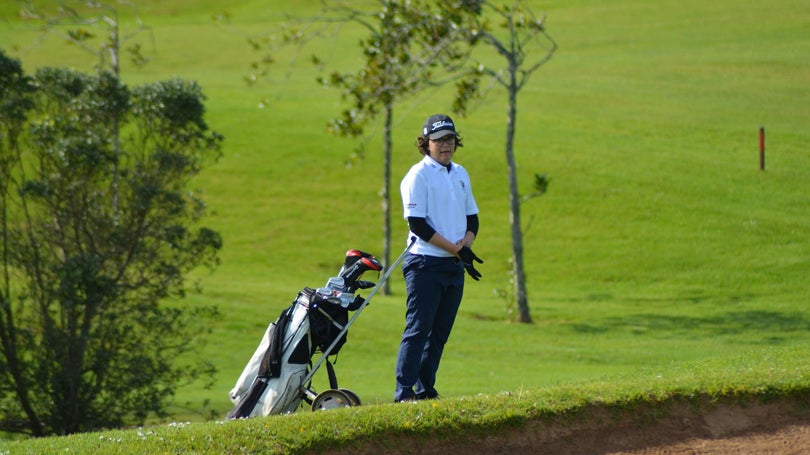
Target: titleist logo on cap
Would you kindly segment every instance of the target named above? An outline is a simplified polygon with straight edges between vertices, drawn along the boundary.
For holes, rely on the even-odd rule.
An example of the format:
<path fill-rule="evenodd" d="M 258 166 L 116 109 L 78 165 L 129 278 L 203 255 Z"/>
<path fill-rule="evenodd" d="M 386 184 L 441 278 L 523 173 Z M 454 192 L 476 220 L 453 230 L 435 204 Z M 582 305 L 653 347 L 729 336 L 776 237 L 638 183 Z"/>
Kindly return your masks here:
<path fill-rule="evenodd" d="M 454 129 L 454 124 L 450 121 L 443 120 L 438 122 L 434 122 L 432 125 L 431 131 L 435 131 L 444 128 Z"/>

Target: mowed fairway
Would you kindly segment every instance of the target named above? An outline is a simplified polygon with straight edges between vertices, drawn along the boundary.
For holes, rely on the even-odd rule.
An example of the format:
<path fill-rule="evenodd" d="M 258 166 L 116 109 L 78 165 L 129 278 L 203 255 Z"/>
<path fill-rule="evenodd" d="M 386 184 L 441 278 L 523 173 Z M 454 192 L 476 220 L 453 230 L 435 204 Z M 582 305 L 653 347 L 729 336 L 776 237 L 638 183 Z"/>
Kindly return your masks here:
<path fill-rule="evenodd" d="M 470 172 L 480 210 L 481 232 L 474 249 L 484 260 L 482 282 L 468 281 L 464 303 L 444 356 L 437 388 L 447 397 L 544 387 L 564 383 L 627 377 L 651 368 L 666 376 L 668 365 L 739 355 L 765 348 L 807 346 L 810 338 L 810 130 L 810 7 L 803 1 L 576 1 L 533 2 L 535 12 L 546 11 L 548 31 L 561 46 L 552 60 L 534 75 L 519 97 L 516 148 L 522 193 L 530 193 L 534 173 L 546 172 L 552 181 L 547 194 L 522 204 L 529 299 L 534 325 L 516 324 L 501 291 L 509 290 L 510 237 L 505 157 L 506 93 L 493 86 L 467 118 L 455 118 L 466 145 L 455 157 Z M 244 38 L 272 29 L 284 12 L 317 11 L 307 2 L 163 2 L 141 1 L 141 20 L 151 28 L 138 35 L 151 62 L 141 70 L 124 64 L 123 79 L 130 85 L 177 76 L 198 81 L 208 97 L 208 124 L 225 136 L 224 157 L 195 181 L 211 209 L 207 224 L 225 237 L 221 266 L 213 273 L 197 272 L 204 293 L 187 297 L 179 305 L 217 305 L 221 311 L 205 353 L 219 368 L 213 389 L 194 384 L 179 390 L 177 413 L 190 420 L 200 419 L 203 399 L 221 416 L 231 407 L 226 396 L 266 328 L 305 286 L 318 287 L 336 273 L 347 248 L 382 254 L 380 127 L 366 145 L 366 159 L 349 168 L 343 165 L 359 142 L 328 135 L 325 124 L 343 108 L 338 91 L 319 86 L 314 79 L 323 73 L 309 63 L 310 53 L 328 55 L 328 68 L 351 69 L 360 64 L 359 30 L 344 30 L 339 38 L 318 41 L 301 53 L 282 51 L 268 80 L 251 88 L 242 81 L 255 58 Z M 354 390 L 368 404 L 392 399 L 394 364 L 403 323 L 404 297 L 401 274 L 392 274 L 393 296 L 377 296 L 353 327 L 336 365 L 341 386 Z M 408 231 L 400 215 L 398 180 L 419 157 L 413 142 L 426 115 L 449 109 L 451 86 L 404 101 L 395 111 L 392 202 L 397 255 Z M 14 5 L 1 6 L 0 46 L 32 72 L 39 66 L 93 67 L 94 57 L 67 46 L 55 31 L 40 42 L 34 25 L 14 18 Z M 759 126 L 766 130 L 766 170 L 759 170 Z M 486 51 L 480 57 L 490 64 L 501 63 Z M 226 12 L 230 18 L 219 25 L 211 18 Z"/>

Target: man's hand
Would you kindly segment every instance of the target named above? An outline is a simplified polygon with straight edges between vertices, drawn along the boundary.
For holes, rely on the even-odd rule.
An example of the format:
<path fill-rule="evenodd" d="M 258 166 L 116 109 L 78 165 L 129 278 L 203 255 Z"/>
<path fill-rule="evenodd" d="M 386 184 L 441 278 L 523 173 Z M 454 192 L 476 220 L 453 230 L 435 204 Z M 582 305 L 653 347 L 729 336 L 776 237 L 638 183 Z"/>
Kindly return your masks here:
<path fill-rule="evenodd" d="M 457 255 L 461 260 L 467 272 L 474 280 L 478 281 L 482 277 L 481 273 L 476 270 L 473 265 L 473 261 L 477 261 L 479 263 L 484 263 L 470 248 L 466 246 L 462 246 Z"/>

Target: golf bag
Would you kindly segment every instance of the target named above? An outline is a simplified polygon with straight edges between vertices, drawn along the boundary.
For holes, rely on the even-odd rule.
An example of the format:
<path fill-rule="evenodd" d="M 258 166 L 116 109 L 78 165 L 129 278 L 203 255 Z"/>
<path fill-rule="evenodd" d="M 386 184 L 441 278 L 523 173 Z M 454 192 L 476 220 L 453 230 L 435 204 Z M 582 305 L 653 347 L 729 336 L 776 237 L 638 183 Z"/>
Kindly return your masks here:
<path fill-rule="evenodd" d="M 344 390 L 317 400 L 319 396 L 311 390 L 308 384 L 321 361 L 326 360 L 331 387 L 337 390 L 337 382 L 332 364 L 327 361 L 327 356 L 337 354 L 346 341 L 349 320 L 348 313 L 363 308 L 367 302 L 355 293 L 359 290 L 374 287 L 375 283 L 359 280 L 363 273 L 370 270 L 379 272 L 383 267 L 372 255 L 358 250 L 349 250 L 337 277 L 330 278 L 325 287 L 316 289 L 304 288 L 293 301 L 266 330 L 259 345 L 229 394 L 235 407 L 226 415 L 230 419 L 270 415 L 295 412 L 303 399 L 313 404 L 313 409 L 324 406 L 325 402 L 337 398 L 342 401 L 349 401 L 348 405 L 359 404 L 359 399 L 351 392 Z M 317 352 L 323 352 L 322 359 L 311 369 L 311 358 Z"/>

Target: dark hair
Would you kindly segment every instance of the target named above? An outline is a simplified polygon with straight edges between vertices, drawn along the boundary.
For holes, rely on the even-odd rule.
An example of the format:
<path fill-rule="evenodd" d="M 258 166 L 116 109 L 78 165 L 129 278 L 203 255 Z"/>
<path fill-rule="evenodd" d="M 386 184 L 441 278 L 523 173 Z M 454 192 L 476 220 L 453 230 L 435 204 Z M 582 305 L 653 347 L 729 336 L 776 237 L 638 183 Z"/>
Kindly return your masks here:
<path fill-rule="evenodd" d="M 419 151 L 423 155 L 429 155 L 429 137 L 425 135 L 421 135 L 416 138 L 416 145 Z M 456 139 L 455 144 L 456 148 L 463 147 L 462 139 L 460 135 L 456 134 Z"/>

